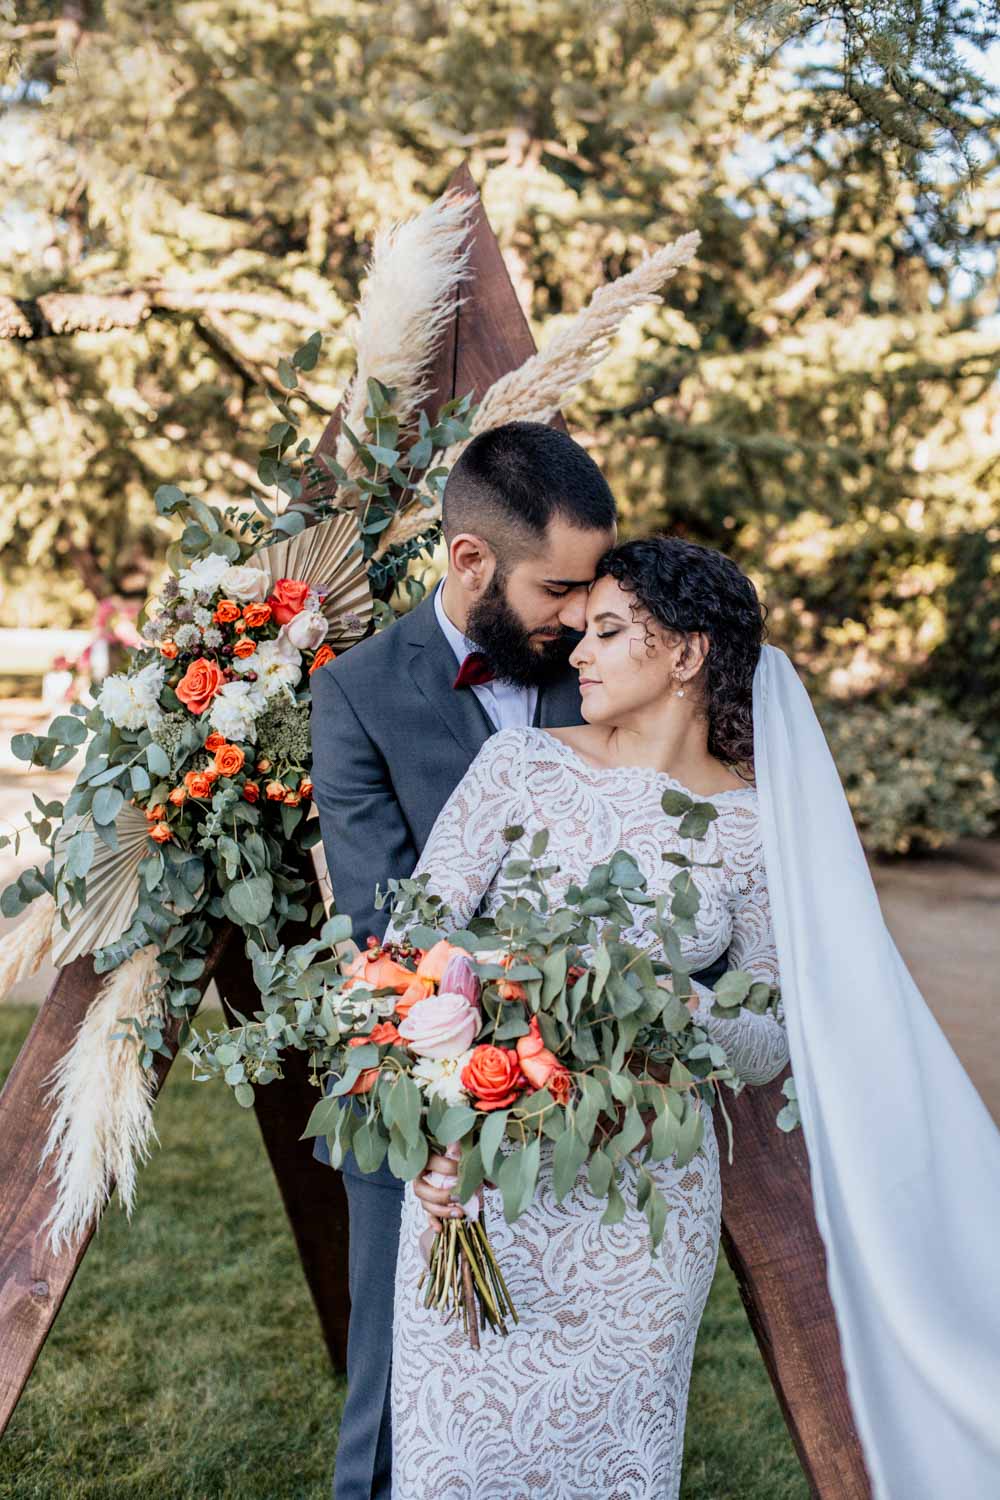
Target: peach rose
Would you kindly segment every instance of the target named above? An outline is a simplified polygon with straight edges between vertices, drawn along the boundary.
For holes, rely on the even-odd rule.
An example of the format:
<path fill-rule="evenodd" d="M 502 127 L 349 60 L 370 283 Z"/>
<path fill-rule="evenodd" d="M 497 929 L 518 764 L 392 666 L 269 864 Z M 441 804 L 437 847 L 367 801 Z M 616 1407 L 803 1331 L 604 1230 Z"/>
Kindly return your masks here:
<path fill-rule="evenodd" d="M 394 1045 L 400 1041 L 400 1034 L 396 1026 L 390 1021 L 378 1022 L 366 1039 L 379 1045 Z"/>
<path fill-rule="evenodd" d="M 161 803 L 150 807 L 145 810 L 145 815 L 148 820 L 153 822 L 162 820 L 166 815 L 168 809 Z"/>
<path fill-rule="evenodd" d="M 309 585 L 301 580 L 282 578 L 277 581 L 267 602 L 271 605 L 274 619 L 280 625 L 284 625 L 303 609 L 309 590 Z"/>
<path fill-rule="evenodd" d="M 247 623 L 242 619 L 235 623 L 233 628 L 236 633 L 241 634 L 247 629 Z"/>
<path fill-rule="evenodd" d="M 217 604 L 214 614 L 215 622 L 221 624 L 232 623 L 239 619 L 241 614 L 241 607 L 233 601 L 228 599 L 223 599 Z"/>
<path fill-rule="evenodd" d="M 416 971 L 419 977 L 433 980 L 435 983 L 439 982 L 451 957 L 464 954 L 464 950 L 441 939 L 422 955 Z"/>
<path fill-rule="evenodd" d="M 396 1003 L 396 1014 L 401 1020 L 406 1018 L 414 1005 L 434 992 L 434 981 L 420 979 L 411 975 L 411 982 L 400 996 Z"/>
<path fill-rule="evenodd" d="M 336 659 L 336 654 L 328 644 L 324 644 L 319 647 L 309 668 L 309 675 L 330 661 Z"/>
<path fill-rule="evenodd" d="M 223 776 L 230 777 L 235 776 L 243 767 L 245 760 L 244 752 L 238 746 L 231 744 L 226 744 L 215 750 L 214 762 L 216 770 Z"/>
<path fill-rule="evenodd" d="M 265 773 L 271 770 L 272 766 L 272 762 L 267 757 L 262 757 L 257 761 L 255 769 L 261 773 Z"/>
<path fill-rule="evenodd" d="M 531 1016 L 529 1035 L 517 1038 L 516 1049 L 522 1071 L 533 1088 L 540 1089 L 547 1087 L 556 1101 L 564 1106 L 568 1102 L 571 1088 L 570 1075 L 565 1067 L 545 1045 L 541 1036 L 537 1017 Z"/>
<path fill-rule="evenodd" d="M 181 806 L 186 801 L 189 794 L 187 788 L 183 786 L 179 786 L 172 789 L 168 795 L 168 801 L 177 806 Z"/>
<path fill-rule="evenodd" d="M 155 841 L 159 843 L 164 843 L 172 839 L 172 833 L 166 822 L 157 822 L 149 831 L 149 836 Z"/>
<path fill-rule="evenodd" d="M 221 733 L 217 731 L 213 731 L 207 737 L 204 743 L 205 750 L 212 753 L 228 743 L 225 736 Z"/>
<path fill-rule="evenodd" d="M 190 664 L 175 690 L 178 698 L 192 713 L 200 715 L 208 708 L 214 697 L 220 690 L 225 680 L 222 672 L 215 662 L 200 656 Z"/>
<path fill-rule="evenodd" d="M 185 775 L 184 784 L 190 796 L 200 799 L 211 795 L 212 779 L 206 772 L 191 771 Z"/>
<path fill-rule="evenodd" d="M 355 1083 L 347 1092 L 347 1096 L 365 1094 L 372 1088 L 377 1079 L 379 1072 L 378 1066 L 362 1071 Z M 349 1040 L 348 1047 L 364 1046 L 370 1039 L 366 1037 L 354 1037 Z"/>
<path fill-rule="evenodd" d="M 469 1050 L 479 1030 L 481 1017 L 462 994 L 439 994 L 415 1003 L 399 1028 L 400 1035 L 416 1055 L 438 1060 L 458 1057 Z"/>
<path fill-rule="evenodd" d="M 401 994 L 408 989 L 414 977 L 411 971 L 404 968 L 377 948 L 371 948 L 360 954 L 349 967 L 347 973 L 348 981 L 344 990 L 349 990 L 360 984 L 373 989 L 392 989 Z"/>
<path fill-rule="evenodd" d="M 254 654 L 256 647 L 255 643 L 249 639 L 244 637 L 237 642 L 233 648 L 233 656 L 237 659 L 244 659 Z"/>
<path fill-rule="evenodd" d="M 160 644 L 159 648 L 161 655 L 169 660 L 175 659 L 179 653 L 179 649 L 175 642 L 171 640 L 166 640 Z"/>
<path fill-rule="evenodd" d="M 244 783 L 243 790 L 243 796 L 249 803 L 253 804 L 257 803 L 259 796 L 259 786 L 257 782 L 248 780 Z"/>
<path fill-rule="evenodd" d="M 244 628 L 259 628 L 268 623 L 272 616 L 272 606 L 266 602 L 258 602 L 245 605 L 243 612 Z"/>
<path fill-rule="evenodd" d="M 265 790 L 267 799 L 277 801 L 284 801 L 286 796 L 286 789 L 282 782 L 275 779 L 267 782 Z"/>
<path fill-rule="evenodd" d="M 310 778 L 306 777 L 301 782 L 299 788 L 300 795 L 304 798 L 308 798 L 312 796 L 314 783 Z"/>
<path fill-rule="evenodd" d="M 476 1100 L 475 1107 L 482 1112 L 506 1107 L 514 1102 L 525 1089 L 526 1084 L 516 1051 L 482 1043 L 474 1049 L 471 1058 L 462 1071 L 461 1084 Z"/>

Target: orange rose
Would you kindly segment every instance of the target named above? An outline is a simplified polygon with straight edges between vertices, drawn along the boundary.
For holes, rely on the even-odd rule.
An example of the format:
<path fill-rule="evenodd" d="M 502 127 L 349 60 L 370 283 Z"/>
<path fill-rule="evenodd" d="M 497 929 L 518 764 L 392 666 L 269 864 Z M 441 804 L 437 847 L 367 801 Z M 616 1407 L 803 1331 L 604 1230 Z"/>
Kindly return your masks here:
<path fill-rule="evenodd" d="M 368 1040 L 379 1045 L 392 1045 L 400 1042 L 400 1035 L 395 1025 L 390 1021 L 378 1022 L 369 1035 Z"/>
<path fill-rule="evenodd" d="M 248 638 L 244 637 L 233 646 L 233 657 L 239 659 L 244 659 L 255 653 L 256 647 L 255 643 Z"/>
<path fill-rule="evenodd" d="M 379 1074 L 378 1066 L 363 1071 L 359 1076 L 354 1085 L 347 1091 L 347 1095 L 358 1095 L 368 1092 L 373 1086 Z M 371 1039 L 365 1037 L 354 1037 L 349 1040 L 348 1047 L 354 1047 L 364 1045 Z"/>
<path fill-rule="evenodd" d="M 336 659 L 336 654 L 328 644 L 323 644 L 318 649 L 310 666 L 309 671 L 310 676 L 315 671 L 330 661 Z"/>
<path fill-rule="evenodd" d="M 168 801 L 177 806 L 181 806 L 186 800 L 189 794 L 187 788 L 183 786 L 179 786 L 172 789 L 168 795 Z"/>
<path fill-rule="evenodd" d="M 227 744 L 226 736 L 214 730 L 206 739 L 204 745 L 205 750 L 212 753 Z"/>
<path fill-rule="evenodd" d="M 222 672 L 215 662 L 201 656 L 190 664 L 175 690 L 177 697 L 192 713 L 200 715 L 206 710 L 225 682 Z"/>
<path fill-rule="evenodd" d="M 249 803 L 253 804 L 257 802 L 259 797 L 259 786 L 257 782 L 253 781 L 245 781 L 243 788 L 243 796 Z"/>
<path fill-rule="evenodd" d="M 231 600 L 223 599 L 217 604 L 214 614 L 214 621 L 220 624 L 231 623 L 240 618 L 241 611 L 240 606 Z"/>
<path fill-rule="evenodd" d="M 234 624 L 234 631 L 239 634 L 245 632 L 247 625 L 245 621 L 241 619 Z"/>
<path fill-rule="evenodd" d="M 461 1084 L 476 1100 L 475 1107 L 482 1112 L 506 1107 L 514 1102 L 526 1086 L 517 1053 L 511 1050 L 482 1043 L 473 1049 L 472 1056 L 462 1071 Z"/>
<path fill-rule="evenodd" d="M 150 807 L 145 810 L 145 815 L 148 820 L 153 822 L 162 820 L 166 815 L 167 809 L 162 803 Z"/>
<path fill-rule="evenodd" d="M 280 625 L 285 624 L 303 609 L 310 586 L 305 582 L 296 579 L 284 578 L 277 581 L 267 603 L 271 605 L 274 619 Z"/>
<path fill-rule="evenodd" d="M 266 795 L 269 800 L 280 801 L 285 801 L 286 789 L 281 781 L 275 780 L 268 781 L 266 785 Z"/>
<path fill-rule="evenodd" d="M 206 798 L 211 795 L 212 778 L 205 772 L 191 771 L 185 775 L 184 784 L 191 797 L 198 798 Z"/>
<path fill-rule="evenodd" d="M 286 806 L 294 807 L 300 805 L 302 799 L 300 793 L 296 791 L 286 790 L 283 801 Z"/>
<path fill-rule="evenodd" d="M 256 769 L 258 772 L 265 773 L 272 769 L 272 762 L 264 756 L 256 762 Z"/>
<path fill-rule="evenodd" d="M 313 792 L 313 781 L 307 777 L 302 780 L 299 787 L 299 792 L 303 798 L 308 798 L 312 796 Z"/>
<path fill-rule="evenodd" d="M 179 649 L 175 642 L 171 640 L 166 640 L 160 644 L 159 648 L 161 655 L 169 660 L 175 659 L 179 653 Z"/>
<path fill-rule="evenodd" d="M 411 982 L 396 1002 L 395 1011 L 400 1020 L 404 1020 L 408 1015 L 412 1006 L 429 995 L 434 993 L 434 982 L 430 980 L 419 979 L 411 975 Z"/>
<path fill-rule="evenodd" d="M 245 760 L 244 752 L 238 746 L 231 744 L 225 744 L 215 750 L 214 762 L 216 770 L 223 776 L 230 777 L 235 776 L 243 767 Z"/>
<path fill-rule="evenodd" d="M 530 1084 L 536 1089 L 548 1087 L 554 1099 L 564 1105 L 568 1102 L 571 1088 L 571 1080 L 567 1069 L 545 1045 L 541 1036 L 537 1017 L 531 1017 L 529 1034 L 517 1039 L 516 1049 L 522 1071 Z"/>
<path fill-rule="evenodd" d="M 245 627 L 258 628 L 268 623 L 272 616 L 272 609 L 270 604 L 265 602 L 258 602 L 245 605 L 243 612 Z"/>
<path fill-rule="evenodd" d="M 172 839 L 172 833 L 168 825 L 164 822 L 157 822 L 149 831 L 149 836 L 155 841 L 162 844 Z"/>

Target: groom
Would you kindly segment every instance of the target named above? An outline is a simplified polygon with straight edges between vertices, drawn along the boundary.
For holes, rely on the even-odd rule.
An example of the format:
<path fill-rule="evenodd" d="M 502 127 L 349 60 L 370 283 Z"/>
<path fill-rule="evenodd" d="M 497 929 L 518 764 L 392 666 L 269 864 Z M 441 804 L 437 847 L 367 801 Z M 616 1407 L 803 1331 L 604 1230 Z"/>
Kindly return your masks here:
<path fill-rule="evenodd" d="M 433 595 L 408 614 L 314 674 L 312 689 L 313 783 L 337 911 L 352 917 L 354 939 L 362 949 L 369 934 L 383 936 L 390 912 L 373 908 L 375 887 L 411 874 L 442 807 L 487 738 L 499 729 L 530 725 L 557 727 L 582 723 L 577 674 L 566 661 L 584 625 L 587 594 L 598 560 L 616 540 L 616 506 L 606 480 L 582 447 L 560 430 L 536 423 L 513 422 L 480 434 L 469 443 L 449 475 L 443 499 L 443 528 L 448 550 L 448 573 Z M 387 1500 L 391 1494 L 390 1371 L 394 1274 L 403 1190 L 386 1166 L 364 1175 L 349 1154 L 343 1167 L 350 1216 L 348 1387 L 340 1431 L 334 1486 L 335 1500 Z M 330 1162 L 322 1136 L 313 1150 L 320 1162 Z"/>

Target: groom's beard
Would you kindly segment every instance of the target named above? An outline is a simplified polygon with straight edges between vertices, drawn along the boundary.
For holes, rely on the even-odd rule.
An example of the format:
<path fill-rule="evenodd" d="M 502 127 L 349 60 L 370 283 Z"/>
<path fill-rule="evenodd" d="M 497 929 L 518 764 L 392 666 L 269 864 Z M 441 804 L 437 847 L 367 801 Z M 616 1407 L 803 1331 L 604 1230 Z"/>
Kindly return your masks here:
<path fill-rule="evenodd" d="M 568 658 L 579 637 L 575 632 L 562 631 L 537 650 L 532 644 L 531 636 L 508 603 L 503 590 L 503 584 L 495 574 L 484 595 L 469 611 L 466 632 L 487 657 L 498 679 L 520 686 L 543 685 L 560 676 L 566 669 Z"/>

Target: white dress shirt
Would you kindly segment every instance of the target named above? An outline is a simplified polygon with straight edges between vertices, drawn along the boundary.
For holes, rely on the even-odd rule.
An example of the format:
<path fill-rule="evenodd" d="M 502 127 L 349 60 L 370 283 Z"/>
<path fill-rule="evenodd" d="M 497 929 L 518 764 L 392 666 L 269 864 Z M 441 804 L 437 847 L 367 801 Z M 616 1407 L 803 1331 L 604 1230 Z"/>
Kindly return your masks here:
<path fill-rule="evenodd" d="M 489 683 L 462 690 L 474 692 L 496 729 L 530 726 L 534 721 L 538 692 L 537 686 L 520 686 L 495 679 Z M 437 586 L 434 596 L 434 606 L 437 620 L 455 655 L 458 666 L 462 665 L 468 655 L 481 649 L 458 628 L 454 625 L 445 612 L 442 596 L 443 581 Z"/>

